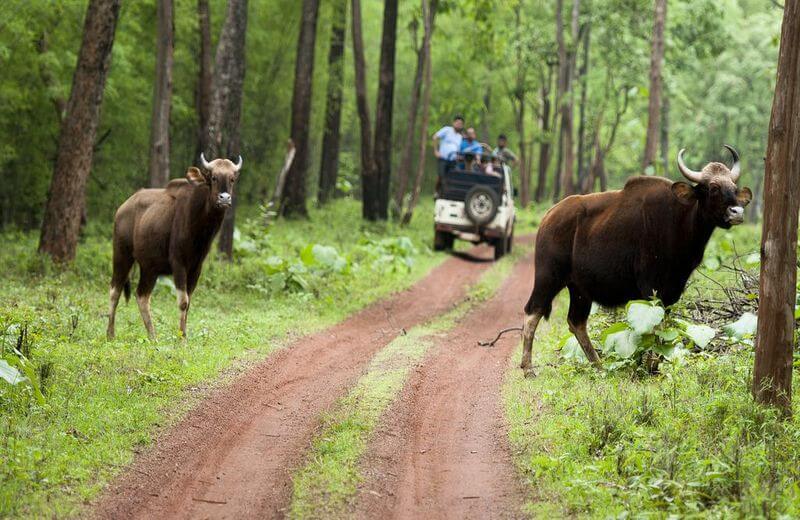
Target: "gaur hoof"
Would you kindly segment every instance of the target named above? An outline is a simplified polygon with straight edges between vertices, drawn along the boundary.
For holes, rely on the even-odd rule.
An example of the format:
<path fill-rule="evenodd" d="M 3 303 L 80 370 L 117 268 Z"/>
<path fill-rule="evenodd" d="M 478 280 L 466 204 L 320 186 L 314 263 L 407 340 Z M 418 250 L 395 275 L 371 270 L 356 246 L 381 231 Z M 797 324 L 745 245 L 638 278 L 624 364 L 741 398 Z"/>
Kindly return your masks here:
<path fill-rule="evenodd" d="M 530 379 L 534 378 L 538 375 L 536 371 L 531 367 L 523 367 L 523 374 L 524 378 Z"/>

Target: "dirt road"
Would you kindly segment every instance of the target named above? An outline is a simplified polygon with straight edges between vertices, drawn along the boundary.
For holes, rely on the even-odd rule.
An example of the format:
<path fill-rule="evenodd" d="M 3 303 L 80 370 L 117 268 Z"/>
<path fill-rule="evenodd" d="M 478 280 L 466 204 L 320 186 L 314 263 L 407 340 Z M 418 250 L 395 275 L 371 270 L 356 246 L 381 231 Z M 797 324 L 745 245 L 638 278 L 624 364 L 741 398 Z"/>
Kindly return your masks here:
<path fill-rule="evenodd" d="M 176 425 L 158 439 L 155 448 L 137 459 L 133 466 L 113 484 L 92 510 L 93 516 L 105 518 L 278 518 L 283 516 L 289 503 L 291 490 L 290 472 L 303 462 L 303 457 L 319 426 L 319 414 L 331 408 L 363 372 L 371 357 L 399 333 L 449 310 L 466 296 L 467 289 L 491 263 L 492 249 L 480 246 L 470 252 L 475 258 L 452 257 L 410 289 L 371 306 L 332 328 L 299 340 L 245 373 L 230 385 L 214 392 Z M 509 305 L 517 311 L 521 300 Z"/>
<path fill-rule="evenodd" d="M 482 519 L 519 517 L 523 494 L 513 466 L 508 446 L 501 400 L 501 387 L 509 356 L 519 340 L 519 334 L 508 334 L 492 348 L 476 347 L 476 338 L 490 337 L 496 330 L 522 323 L 522 303 L 528 298 L 533 276 L 533 261 L 529 258 L 520 262 L 493 298 L 468 314 L 431 349 L 428 356 L 412 375 L 403 392 L 377 429 L 362 465 L 367 478 L 360 489 L 357 505 L 357 516 L 363 518 L 469 518 Z"/>

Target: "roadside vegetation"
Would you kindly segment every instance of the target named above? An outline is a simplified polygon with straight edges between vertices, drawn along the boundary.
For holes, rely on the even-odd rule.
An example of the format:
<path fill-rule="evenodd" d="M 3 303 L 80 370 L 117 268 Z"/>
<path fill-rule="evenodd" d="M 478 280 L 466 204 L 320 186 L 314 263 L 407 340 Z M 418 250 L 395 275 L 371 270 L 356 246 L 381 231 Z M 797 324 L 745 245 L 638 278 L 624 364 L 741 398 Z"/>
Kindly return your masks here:
<path fill-rule="evenodd" d="M 348 198 L 311 211 L 310 221 L 287 221 L 265 228 L 263 216 L 254 210 L 249 218 L 241 218 L 236 243 L 238 261 L 229 263 L 209 257 L 190 312 L 189 342 L 179 341 L 178 312 L 170 279 L 162 279 L 155 290 L 152 308 L 159 341 L 149 343 L 134 300 L 119 307 L 116 341 L 105 341 L 111 256 L 110 226 L 93 222 L 86 230 L 76 262 L 62 271 L 35 253 L 36 233 L 3 232 L 0 265 L 5 277 L 0 291 L 0 401 L 0 516 L 65 516 L 96 495 L 103 485 L 151 443 L 155 432 L 176 420 L 211 385 L 218 385 L 247 366 L 292 340 L 338 321 L 375 300 L 412 284 L 447 256 L 430 252 L 430 220 L 418 217 L 405 229 L 393 224 L 365 224 L 359 219 L 359 204 Z M 420 209 L 421 215 L 432 211 L 427 200 Z M 134 291 L 137 277 L 135 270 L 132 278 Z"/>
<path fill-rule="evenodd" d="M 411 369 L 423 359 L 436 342 L 436 338 L 457 326 L 459 321 L 478 304 L 492 297 L 510 272 L 514 264 L 530 250 L 530 246 L 518 246 L 514 251 L 492 266 L 470 290 L 468 297 L 452 310 L 399 336 L 375 355 L 366 372 L 350 392 L 340 400 L 334 411 L 323 418 L 323 426 L 313 443 L 305 464 L 293 477 L 293 497 L 289 516 L 296 519 L 315 518 L 345 518 L 356 496 L 359 483 L 364 479 L 360 463 L 369 441 L 383 414 L 399 395 Z"/>
<path fill-rule="evenodd" d="M 800 458 L 800 419 L 781 420 L 776 411 L 754 403 L 751 392 L 755 319 L 749 314 L 757 299 L 758 254 L 758 229 L 746 225 L 731 232 L 717 231 L 707 249 L 705 259 L 680 302 L 665 315 L 656 302 L 638 302 L 616 312 L 599 310 L 590 317 L 590 335 L 603 356 L 603 370 L 597 371 L 586 363 L 579 348 L 575 349 L 566 326 L 567 294 L 560 295 L 550 321 L 540 326 L 534 345 L 535 378 L 525 379 L 518 368 L 519 351 L 513 359 L 504 393 L 511 442 L 532 494 L 526 509 L 531 516 L 622 517 L 626 515 L 740 517 L 796 517 L 800 512 L 800 472 L 796 463 Z M 648 361 L 660 354 L 657 372 Z"/>

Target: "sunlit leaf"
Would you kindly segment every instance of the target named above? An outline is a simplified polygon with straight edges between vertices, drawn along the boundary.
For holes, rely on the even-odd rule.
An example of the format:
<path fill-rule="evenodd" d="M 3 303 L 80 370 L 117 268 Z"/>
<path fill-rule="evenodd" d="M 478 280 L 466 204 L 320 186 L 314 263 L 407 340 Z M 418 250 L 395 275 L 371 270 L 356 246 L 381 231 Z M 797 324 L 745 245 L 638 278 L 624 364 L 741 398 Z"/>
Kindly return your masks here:
<path fill-rule="evenodd" d="M 723 329 L 729 336 L 739 339 L 741 339 L 755 335 L 757 327 L 757 316 L 750 312 L 745 312 L 739 319 L 732 323 L 724 326 Z"/>
<path fill-rule="evenodd" d="M 652 332 L 654 328 L 662 322 L 665 312 L 662 307 L 648 303 L 636 302 L 632 302 L 628 307 L 627 312 L 626 321 L 637 334 L 644 334 Z"/>
<path fill-rule="evenodd" d="M 637 351 L 639 336 L 635 331 L 628 329 L 608 335 L 605 341 L 605 349 L 609 352 L 614 352 L 620 357 L 625 358 L 629 358 Z"/>
<path fill-rule="evenodd" d="M 0 378 L 13 385 L 27 381 L 27 378 L 16 368 L 10 365 L 6 360 L 0 359 Z"/>

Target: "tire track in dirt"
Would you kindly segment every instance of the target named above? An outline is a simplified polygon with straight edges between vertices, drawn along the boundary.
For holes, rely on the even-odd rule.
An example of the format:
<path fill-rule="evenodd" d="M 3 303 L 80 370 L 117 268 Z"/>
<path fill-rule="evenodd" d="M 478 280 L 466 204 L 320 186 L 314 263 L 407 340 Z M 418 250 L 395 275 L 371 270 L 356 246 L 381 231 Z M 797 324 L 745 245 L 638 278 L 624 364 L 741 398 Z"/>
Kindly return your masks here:
<path fill-rule="evenodd" d="M 320 423 L 320 414 L 332 407 L 362 373 L 374 353 L 394 339 L 401 330 L 410 328 L 449 310 L 466 296 L 468 289 L 491 264 L 492 248 L 481 246 L 447 260 L 411 288 L 370 306 L 337 325 L 299 340 L 269 356 L 265 361 L 247 371 L 226 387 L 214 391 L 190 411 L 184 419 L 159 437 L 154 447 L 136 460 L 132 467 L 112 483 L 89 514 L 101 518 L 274 518 L 284 516 L 291 495 L 291 472 L 299 465 Z"/>
<path fill-rule="evenodd" d="M 439 339 L 420 366 L 412 373 L 403 391 L 377 429 L 362 463 L 367 480 L 360 486 L 356 504 L 356 516 L 360 518 L 459 518 L 479 519 L 524 517 L 519 508 L 524 502 L 524 489 L 514 467 L 508 442 L 501 392 L 509 357 L 520 340 L 517 334 L 508 334 L 492 348 L 478 347 L 477 340 L 493 337 L 497 330 L 522 323 L 524 302 L 529 295 L 533 279 L 533 261 L 531 254 L 519 261 L 493 298 L 474 309 L 459 321 L 458 325 Z"/>

